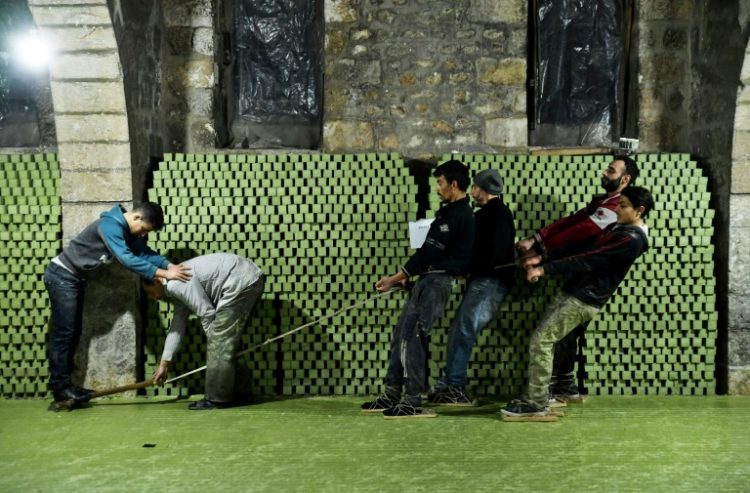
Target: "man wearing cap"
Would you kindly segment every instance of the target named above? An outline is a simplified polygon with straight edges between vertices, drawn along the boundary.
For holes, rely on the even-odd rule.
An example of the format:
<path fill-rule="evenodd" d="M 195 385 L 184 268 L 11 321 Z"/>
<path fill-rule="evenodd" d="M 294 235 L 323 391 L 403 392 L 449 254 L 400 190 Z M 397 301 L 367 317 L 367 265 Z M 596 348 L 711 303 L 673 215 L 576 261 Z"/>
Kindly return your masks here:
<path fill-rule="evenodd" d="M 503 181 L 499 173 L 492 168 L 476 173 L 470 192 L 475 204 L 481 207 L 475 212 L 475 236 L 471 263 L 465 293 L 451 325 L 449 332 L 446 362 L 439 380 L 428 392 L 428 403 L 457 406 L 474 406 L 477 402 L 466 395 L 467 371 L 472 349 L 480 332 L 494 317 L 504 297 L 512 286 L 514 278 L 514 247 L 515 231 L 513 214 L 502 199 Z"/>

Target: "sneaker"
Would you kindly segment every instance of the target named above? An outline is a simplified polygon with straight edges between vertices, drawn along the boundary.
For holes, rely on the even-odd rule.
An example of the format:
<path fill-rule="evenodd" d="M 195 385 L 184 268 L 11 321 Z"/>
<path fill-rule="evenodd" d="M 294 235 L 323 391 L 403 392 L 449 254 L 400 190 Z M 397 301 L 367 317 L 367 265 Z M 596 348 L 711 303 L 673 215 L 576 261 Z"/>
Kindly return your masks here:
<path fill-rule="evenodd" d="M 371 413 L 382 412 L 388 409 L 395 407 L 398 403 L 398 399 L 393 399 L 386 394 L 382 394 L 372 401 L 366 402 L 361 405 L 361 412 Z"/>
<path fill-rule="evenodd" d="M 553 396 L 549 399 L 548 403 L 548 407 L 551 408 L 559 408 L 566 407 L 567 405 L 567 401 L 566 401 L 561 398 L 554 396 Z"/>
<path fill-rule="evenodd" d="M 444 387 L 438 391 L 428 395 L 428 402 L 432 404 L 456 407 L 472 407 L 477 406 L 477 399 L 472 399 L 467 395 L 462 387 L 448 386 L 449 387 Z"/>
<path fill-rule="evenodd" d="M 573 382 L 559 384 L 559 381 L 550 387 L 550 395 L 555 399 L 562 402 L 571 403 L 579 403 L 583 401 L 584 397 L 579 392 L 577 384 Z"/>
<path fill-rule="evenodd" d="M 548 407 L 539 407 L 523 400 L 515 400 L 510 403 L 501 409 L 501 413 L 506 416 L 517 417 L 547 416 L 551 413 Z"/>
<path fill-rule="evenodd" d="M 382 412 L 385 419 L 396 419 L 419 418 L 433 418 L 438 416 L 432 409 L 425 409 L 420 406 L 415 406 L 402 402 L 389 409 Z"/>

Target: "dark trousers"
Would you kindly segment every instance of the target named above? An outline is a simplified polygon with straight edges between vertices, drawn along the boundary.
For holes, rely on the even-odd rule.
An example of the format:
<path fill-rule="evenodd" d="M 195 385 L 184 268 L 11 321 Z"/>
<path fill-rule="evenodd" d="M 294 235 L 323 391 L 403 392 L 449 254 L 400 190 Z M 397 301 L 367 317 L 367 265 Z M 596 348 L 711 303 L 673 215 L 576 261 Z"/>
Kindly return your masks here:
<path fill-rule="evenodd" d="M 81 335 L 85 281 L 57 264 L 50 263 L 44 274 L 44 281 L 51 303 L 51 330 L 48 348 L 48 356 L 50 376 L 49 383 L 50 390 L 61 390 L 71 385 L 71 376 L 73 371 L 75 351 Z"/>
<path fill-rule="evenodd" d="M 453 285 L 453 277 L 446 274 L 429 274 L 423 276 L 417 281 L 404 305 L 399 319 L 395 327 L 391 343 L 389 366 L 385 380 L 386 392 L 395 397 L 403 391 L 407 400 L 414 404 L 420 404 L 419 394 L 426 390 L 426 360 L 429 332 L 434 322 L 442 315 Z"/>

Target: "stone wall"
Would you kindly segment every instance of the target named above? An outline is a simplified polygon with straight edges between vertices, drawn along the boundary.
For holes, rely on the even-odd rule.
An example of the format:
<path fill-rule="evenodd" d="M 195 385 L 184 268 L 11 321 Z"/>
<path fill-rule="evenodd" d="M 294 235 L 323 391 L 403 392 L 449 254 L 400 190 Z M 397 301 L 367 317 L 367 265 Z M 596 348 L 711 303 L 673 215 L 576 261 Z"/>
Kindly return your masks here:
<path fill-rule="evenodd" d="M 745 50 L 734 119 L 734 127 L 731 178 L 729 248 L 729 267 L 728 290 L 729 305 L 728 336 L 729 392 L 735 394 L 750 394 L 750 43 Z"/>
<path fill-rule="evenodd" d="M 452 151 L 525 149 L 527 142 L 526 101 L 527 41 L 527 2 L 519 0 L 325 0 L 326 41 L 325 45 L 324 150 L 331 152 L 373 150 L 388 151 L 394 150 L 411 157 L 430 158 Z"/>
<path fill-rule="evenodd" d="M 734 109 L 740 69 L 747 40 L 747 31 L 741 24 L 739 2 L 723 2 L 718 0 L 694 3 L 677 0 L 663 0 L 652 2 L 638 1 L 639 123 L 640 150 L 690 152 L 704 168 L 709 180 L 716 211 L 716 234 L 715 241 L 720 333 L 717 357 L 720 363 L 726 361 L 727 341 L 727 327 L 731 325 L 730 319 L 736 318 L 736 303 L 730 306 L 728 292 L 730 257 L 730 234 L 735 214 L 730 203 L 732 135 Z M 725 365 L 717 365 L 717 391 L 727 391 L 727 369 Z"/>
<path fill-rule="evenodd" d="M 129 136 L 121 68 L 110 15 L 105 0 L 30 0 L 29 4 L 37 26 L 54 48 L 55 54 L 50 69 L 51 92 L 54 106 L 60 168 L 63 223 L 63 243 L 67 242 L 103 211 L 118 203 L 130 203 L 132 199 Z M 76 358 L 80 364 L 79 381 L 91 386 L 102 387 L 133 382 L 136 376 L 137 318 L 138 285 L 134 276 L 120 267 L 107 272 L 105 278 L 89 283 L 84 310 L 84 331 Z"/>
<path fill-rule="evenodd" d="M 123 70 L 128 117 L 131 135 L 134 198 L 144 201 L 152 171 L 165 152 L 199 152 L 215 148 L 216 142 L 214 104 L 218 90 L 215 59 L 215 0 L 135 0 L 121 1 L 109 0 Z"/>

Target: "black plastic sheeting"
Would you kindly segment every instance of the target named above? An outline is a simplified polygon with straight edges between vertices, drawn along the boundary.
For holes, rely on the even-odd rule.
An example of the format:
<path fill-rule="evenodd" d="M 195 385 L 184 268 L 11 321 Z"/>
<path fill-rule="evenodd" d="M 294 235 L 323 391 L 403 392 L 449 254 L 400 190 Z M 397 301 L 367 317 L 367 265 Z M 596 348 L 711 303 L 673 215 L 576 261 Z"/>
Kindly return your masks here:
<path fill-rule="evenodd" d="M 34 22 L 25 0 L 0 0 L 0 147 L 21 147 L 38 145 L 40 139 L 36 98 L 34 89 L 38 84 L 39 77 L 47 77 L 46 72 L 42 75 L 34 75 L 19 69 L 12 53 L 11 37 L 34 28 Z"/>
<path fill-rule="evenodd" d="M 621 0 L 536 0 L 535 4 L 537 19 L 536 116 L 536 123 L 563 126 L 577 126 L 582 128 L 578 145 L 610 143 L 618 137 L 622 119 L 623 97 L 622 83 L 625 66 L 625 2 Z"/>
<path fill-rule="evenodd" d="M 321 116 L 321 70 L 323 58 L 323 34 L 321 14 L 323 0 L 237 0 L 235 4 L 234 16 L 236 79 L 238 117 L 254 122 L 279 121 L 316 122 Z"/>

